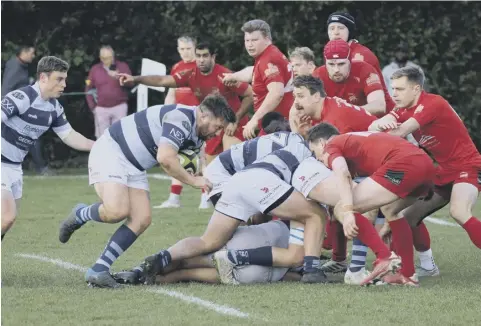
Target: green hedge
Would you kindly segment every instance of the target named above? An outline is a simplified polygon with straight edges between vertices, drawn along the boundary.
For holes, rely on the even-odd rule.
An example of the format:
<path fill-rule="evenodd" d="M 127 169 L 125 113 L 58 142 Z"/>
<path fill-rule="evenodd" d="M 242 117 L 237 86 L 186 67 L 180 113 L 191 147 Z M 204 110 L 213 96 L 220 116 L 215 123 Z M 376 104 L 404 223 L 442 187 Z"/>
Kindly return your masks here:
<path fill-rule="evenodd" d="M 97 61 L 99 44 L 108 43 L 113 46 L 119 58 L 128 62 L 134 72 L 139 72 L 141 58 L 146 57 L 163 62 L 169 67 L 178 60 L 175 39 L 182 34 L 190 34 L 200 38 L 207 37 L 216 41 L 220 50 L 218 61 L 235 70 L 253 63 L 243 48 L 243 35 L 240 28 L 245 21 L 256 18 L 265 19 L 271 26 L 275 43 L 285 52 L 299 45 L 310 46 L 318 55 L 318 64 L 322 63 L 322 49 L 327 40 L 326 19 L 332 11 L 347 10 L 356 17 L 360 31 L 358 39 L 376 53 L 382 65 L 389 63 L 393 48 L 402 40 L 409 44 L 414 58 L 423 68 L 429 80 L 430 90 L 447 98 L 463 119 L 477 145 L 481 148 L 481 134 L 478 129 L 481 125 L 481 76 L 475 72 L 481 72 L 481 48 L 479 40 L 481 33 L 481 3 L 472 2 L 316 2 L 2 2 L 2 66 L 19 44 L 35 41 L 39 56 L 48 54 L 60 56 L 71 63 L 67 91 L 83 90 L 85 78 L 91 65 Z M 66 98 L 60 99 L 65 105 L 68 116 L 74 126 L 88 136 L 93 137 L 92 118 L 82 97 Z M 152 100 L 159 101 L 163 99 L 158 95 Z M 130 103 L 135 106 L 135 98 Z"/>

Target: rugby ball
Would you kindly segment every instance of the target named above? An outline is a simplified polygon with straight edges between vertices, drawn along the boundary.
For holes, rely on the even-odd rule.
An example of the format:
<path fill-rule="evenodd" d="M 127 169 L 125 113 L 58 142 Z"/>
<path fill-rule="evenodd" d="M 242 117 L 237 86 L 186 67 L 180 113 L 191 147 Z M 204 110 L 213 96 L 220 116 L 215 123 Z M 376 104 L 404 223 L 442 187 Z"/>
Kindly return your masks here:
<path fill-rule="evenodd" d="M 191 150 L 180 150 L 178 153 L 179 162 L 186 171 L 192 174 L 196 174 L 198 170 L 200 164 L 200 160 L 199 157 L 195 151 Z"/>

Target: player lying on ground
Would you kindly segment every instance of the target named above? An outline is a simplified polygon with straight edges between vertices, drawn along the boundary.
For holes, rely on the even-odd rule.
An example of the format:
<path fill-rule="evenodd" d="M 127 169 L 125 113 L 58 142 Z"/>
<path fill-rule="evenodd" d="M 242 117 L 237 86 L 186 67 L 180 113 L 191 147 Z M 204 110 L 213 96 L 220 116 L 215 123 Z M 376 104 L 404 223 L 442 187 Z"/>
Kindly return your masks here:
<path fill-rule="evenodd" d="M 2 193 L 2 211 L 1 215 L 2 227 L 1 240 L 12 226 L 16 218 L 22 193 L 23 181 L 22 163 L 30 148 L 34 145 L 38 138 L 52 127 L 53 131 L 58 135 L 65 144 L 72 148 L 83 151 L 90 151 L 94 142 L 73 130 L 66 118 L 63 107 L 56 99 L 61 96 L 66 86 L 66 80 L 69 67 L 68 63 L 56 57 L 48 56 L 42 58 L 37 65 L 37 82 L 33 85 L 24 87 L 6 94 L 1 100 L 2 114 L 2 143 L 1 147 Z"/>
<path fill-rule="evenodd" d="M 275 150 L 266 156 L 247 166 L 232 176 L 225 185 L 221 195 L 215 206 L 215 211 L 202 237 L 193 237 L 182 240 L 167 250 L 162 250 L 157 254 L 147 257 L 145 261 L 145 271 L 148 276 L 147 283 L 152 282 L 155 276 L 174 261 L 193 257 L 218 250 L 227 243 L 241 222 L 245 222 L 252 216 L 259 213 L 270 214 L 283 218 L 300 222 L 305 225 L 305 244 L 304 273 L 302 281 L 307 282 L 325 282 L 326 278 L 319 268 L 320 245 L 323 237 L 323 221 L 325 217 L 324 213 L 318 205 L 308 201 L 285 180 L 290 181 L 293 172 L 302 159 L 313 156 L 303 138 L 298 134 L 279 133 L 279 144 L 288 143 L 285 147 Z M 253 156 L 259 150 L 255 139 L 252 146 L 245 147 L 240 154 L 244 157 Z M 236 151 L 237 144 L 230 151 Z M 264 137 L 256 139 L 260 142 Z"/>
<path fill-rule="evenodd" d="M 121 254 L 127 250 L 151 223 L 151 207 L 146 170 L 159 163 L 167 174 L 196 188 L 211 188 L 210 183 L 204 177 L 190 175 L 181 165 L 177 156 L 179 150 L 185 149 L 198 150 L 203 143 L 235 120 L 235 115 L 221 95 L 211 95 L 206 97 L 198 107 L 188 107 L 176 104 L 154 106 L 124 118 L 114 124 L 101 136 L 92 149 L 89 159 L 89 183 L 94 186 L 101 201 L 92 205 L 78 204 L 61 224 L 59 234 L 59 242 L 66 243 L 74 232 L 90 220 L 102 223 L 115 223 L 126 220 L 124 224 L 114 233 L 98 260 L 86 273 L 85 278 L 89 284 L 101 287 L 119 287 L 109 272 L 110 267 Z"/>
<path fill-rule="evenodd" d="M 291 235 L 289 229 L 285 223 L 281 221 L 271 221 L 260 225 L 242 226 L 238 227 L 232 237 L 227 243 L 225 247 L 229 250 L 233 250 L 245 248 L 253 248 L 265 245 L 269 245 L 287 249 L 288 244 L 292 242 L 302 246 L 304 239 Z M 181 282 L 184 281 L 193 281 L 209 283 L 220 283 L 220 278 L 217 272 L 213 258 L 213 254 L 208 254 L 187 259 L 175 262 L 162 272 L 162 274 L 157 274 L 155 283 L 160 284 Z M 232 271 L 233 284 L 242 284 L 265 283 L 289 280 L 299 281 L 302 277 L 299 273 L 290 271 L 286 268 L 271 267 L 251 265 L 235 267 Z M 143 266 L 139 266 L 130 271 L 119 272 L 113 275 L 117 282 L 131 284 L 143 284 L 146 276 L 142 274 Z M 290 228 L 303 227 L 303 225 L 291 220 Z"/>
<path fill-rule="evenodd" d="M 450 203 L 450 215 L 465 229 L 474 245 L 481 249 L 481 221 L 473 215 L 473 209 L 481 188 L 481 156 L 470 137 L 465 125 L 451 106 L 443 97 L 423 91 L 424 77 L 423 71 L 417 67 L 404 67 L 393 73 L 392 78 L 393 98 L 397 106 L 391 113 L 373 123 L 371 130 L 388 130 L 391 134 L 403 137 L 412 132 L 416 140 L 433 158 L 437 163 L 435 181 L 435 195 L 428 201 L 418 201 L 402 213 L 414 226 L 429 215 Z M 424 269 L 423 274 L 431 275 L 438 273 L 434 265 L 428 263 L 428 267 Z M 424 235 L 427 249 L 429 249 L 429 233 L 424 229 Z M 427 250 L 425 261 L 429 262 L 430 250 Z"/>

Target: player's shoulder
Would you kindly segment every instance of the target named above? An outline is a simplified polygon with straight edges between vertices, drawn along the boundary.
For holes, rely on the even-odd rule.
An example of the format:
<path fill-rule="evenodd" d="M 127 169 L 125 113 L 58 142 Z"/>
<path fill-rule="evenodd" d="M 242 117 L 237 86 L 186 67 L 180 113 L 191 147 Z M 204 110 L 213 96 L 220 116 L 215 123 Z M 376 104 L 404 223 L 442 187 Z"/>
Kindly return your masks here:
<path fill-rule="evenodd" d="M 287 64 L 289 61 L 282 51 L 277 47 L 272 44 L 268 46 L 268 48 L 264 51 L 266 51 L 265 56 L 261 56 L 267 61 L 272 61 L 282 63 L 286 62 Z"/>
<path fill-rule="evenodd" d="M 351 64 L 351 71 L 354 73 L 358 74 L 363 75 L 371 73 L 377 73 L 374 67 L 370 64 L 364 61 L 352 61 Z"/>
<path fill-rule="evenodd" d="M 24 103 L 29 105 L 33 103 L 39 97 L 39 93 L 37 89 L 36 90 L 34 86 L 30 85 L 12 91 L 7 94 L 7 96 L 14 98 L 20 102 L 20 103 Z"/>
<path fill-rule="evenodd" d="M 318 67 L 313 71 L 312 76 L 320 79 L 325 76 L 326 76 L 327 72 L 325 65 L 321 65 L 323 66 Z"/>
<path fill-rule="evenodd" d="M 424 92 L 421 97 L 420 101 L 418 103 L 423 106 L 430 108 L 440 109 L 441 108 L 451 108 L 450 104 L 449 103 L 445 98 L 440 95 L 431 93 Z"/>
<path fill-rule="evenodd" d="M 224 66 L 219 64 L 215 64 L 214 69 L 213 71 L 217 74 L 228 73 L 232 73 L 232 71 L 228 68 Z"/>
<path fill-rule="evenodd" d="M 355 40 L 351 40 L 349 44 L 350 45 L 351 53 L 351 60 L 356 61 L 362 61 L 370 63 L 379 63 L 379 61 L 377 57 L 371 49 Z"/>

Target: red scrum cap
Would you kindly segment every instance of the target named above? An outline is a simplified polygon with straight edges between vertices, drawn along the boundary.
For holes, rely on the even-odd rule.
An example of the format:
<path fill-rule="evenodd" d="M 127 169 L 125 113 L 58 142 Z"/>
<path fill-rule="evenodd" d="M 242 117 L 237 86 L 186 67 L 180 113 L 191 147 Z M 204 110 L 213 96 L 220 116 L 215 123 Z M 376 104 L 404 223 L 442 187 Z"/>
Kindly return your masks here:
<path fill-rule="evenodd" d="M 338 39 L 340 40 L 334 40 L 330 41 L 325 45 L 324 50 L 324 55 L 325 59 L 349 59 L 350 49 L 349 45 L 346 41 Z"/>

